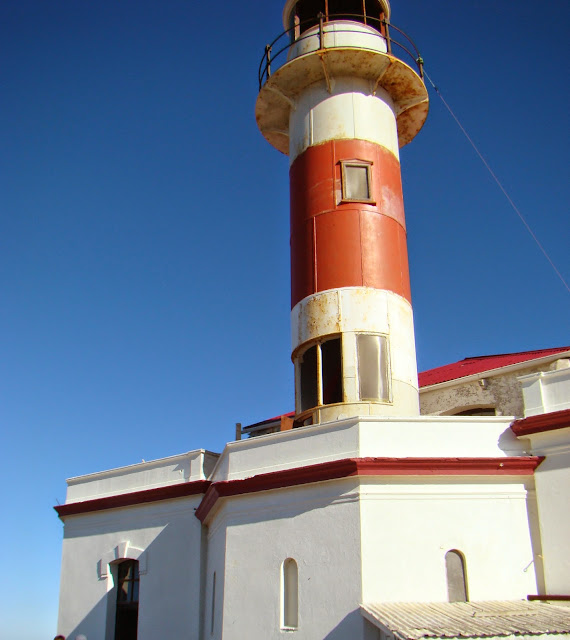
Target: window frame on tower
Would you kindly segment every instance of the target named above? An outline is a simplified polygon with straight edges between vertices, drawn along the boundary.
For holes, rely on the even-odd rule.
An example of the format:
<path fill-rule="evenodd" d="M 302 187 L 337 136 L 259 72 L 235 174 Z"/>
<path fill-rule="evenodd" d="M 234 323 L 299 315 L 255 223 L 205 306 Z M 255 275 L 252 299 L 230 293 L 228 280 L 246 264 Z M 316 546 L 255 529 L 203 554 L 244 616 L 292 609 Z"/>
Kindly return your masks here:
<path fill-rule="evenodd" d="M 297 403 L 299 412 L 304 412 L 315 408 L 344 402 L 345 393 L 343 375 L 342 334 L 334 334 L 322 338 L 306 346 L 304 350 L 295 357 L 295 366 L 297 367 L 299 384 Z M 332 342 L 338 342 L 338 363 L 335 353 L 331 352 Z M 335 373 L 338 378 L 337 382 L 340 389 L 335 388 Z M 311 354 L 310 367 L 306 355 Z M 310 394 L 309 403 L 303 401 Z M 324 348 L 324 359 L 323 356 L 323 346 L 328 343 L 329 347 Z M 332 387 L 326 384 L 328 378 Z"/>
<path fill-rule="evenodd" d="M 358 384 L 358 395 L 359 401 L 392 404 L 391 363 L 389 337 L 381 333 L 356 332 L 356 364 Z M 374 370 L 373 363 L 374 359 L 377 359 L 376 378 L 371 386 L 370 379 Z M 371 347 L 371 340 L 376 340 L 376 353 Z M 372 387 L 376 388 L 374 392 L 369 392 Z"/>
<path fill-rule="evenodd" d="M 354 159 L 352 160 L 340 160 L 341 182 L 341 203 L 360 203 L 375 204 L 375 200 L 373 196 L 372 169 L 373 162 L 369 161 L 359 160 Z M 367 194 L 357 195 L 349 193 L 351 188 L 348 174 L 350 169 L 362 169 L 366 171 L 366 180 Z"/>

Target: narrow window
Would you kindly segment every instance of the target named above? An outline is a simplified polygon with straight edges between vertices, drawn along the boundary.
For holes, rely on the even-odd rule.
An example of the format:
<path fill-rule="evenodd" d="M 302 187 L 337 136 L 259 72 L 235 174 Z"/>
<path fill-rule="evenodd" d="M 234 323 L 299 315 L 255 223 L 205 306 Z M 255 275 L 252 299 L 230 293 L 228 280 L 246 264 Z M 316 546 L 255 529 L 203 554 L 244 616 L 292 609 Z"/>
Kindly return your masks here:
<path fill-rule="evenodd" d="M 282 612 L 282 628 L 287 629 L 296 629 L 298 626 L 298 569 L 296 561 L 291 558 L 287 558 L 282 565 L 282 592 L 281 596 Z"/>
<path fill-rule="evenodd" d="M 138 615 L 139 587 L 139 563 L 135 560 L 125 560 L 118 565 L 117 601 L 116 606 L 115 631 L 114 640 L 137 640 Z"/>
<path fill-rule="evenodd" d="M 377 335 L 357 334 L 358 375 L 360 400 L 365 400 L 389 402 L 390 398 L 389 379 L 389 362 L 386 336 Z"/>
<path fill-rule="evenodd" d="M 448 602 L 455 602 L 468 601 L 465 572 L 465 564 L 463 555 L 458 550 L 450 550 L 445 555 L 448 596 Z"/>
<path fill-rule="evenodd" d="M 372 202 L 371 175 L 371 164 L 362 162 L 353 162 L 341 161 L 342 193 L 342 201 Z"/>
<path fill-rule="evenodd" d="M 315 407 L 318 403 L 318 399 L 317 378 L 318 374 L 317 369 L 317 345 L 314 345 L 305 351 L 300 360 L 300 381 L 301 403 L 301 411 Z"/>
<path fill-rule="evenodd" d="M 211 636 L 214 632 L 215 624 L 215 610 L 216 588 L 216 572 L 214 572 L 212 582 L 212 589 L 211 612 Z"/>

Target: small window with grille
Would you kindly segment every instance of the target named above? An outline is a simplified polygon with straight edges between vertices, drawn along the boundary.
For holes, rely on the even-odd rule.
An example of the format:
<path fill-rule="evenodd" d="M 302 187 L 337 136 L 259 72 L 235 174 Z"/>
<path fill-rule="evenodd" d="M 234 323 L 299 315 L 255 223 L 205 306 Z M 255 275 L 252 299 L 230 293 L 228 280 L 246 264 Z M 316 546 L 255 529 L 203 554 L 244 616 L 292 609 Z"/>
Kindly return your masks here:
<path fill-rule="evenodd" d="M 371 163 L 356 161 L 341 161 L 342 200 L 342 202 L 360 202 L 373 203 L 372 191 L 371 168 Z"/>

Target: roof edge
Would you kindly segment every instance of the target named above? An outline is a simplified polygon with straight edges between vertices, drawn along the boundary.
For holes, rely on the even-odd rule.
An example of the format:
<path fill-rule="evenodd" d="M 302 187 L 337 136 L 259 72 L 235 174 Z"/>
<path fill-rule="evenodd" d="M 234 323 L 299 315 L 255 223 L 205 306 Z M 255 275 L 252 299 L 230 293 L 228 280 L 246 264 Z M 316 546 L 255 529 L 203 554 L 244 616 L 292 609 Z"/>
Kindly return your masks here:
<path fill-rule="evenodd" d="M 536 358 L 535 358 L 497 368 L 486 370 L 479 373 L 471 374 L 432 384 L 418 387 L 420 394 L 425 391 L 452 386 L 459 383 L 475 381 L 482 378 L 491 377 L 505 373 L 534 366 L 552 360 L 556 360 L 561 358 L 570 357 L 570 350 L 566 350 Z"/>

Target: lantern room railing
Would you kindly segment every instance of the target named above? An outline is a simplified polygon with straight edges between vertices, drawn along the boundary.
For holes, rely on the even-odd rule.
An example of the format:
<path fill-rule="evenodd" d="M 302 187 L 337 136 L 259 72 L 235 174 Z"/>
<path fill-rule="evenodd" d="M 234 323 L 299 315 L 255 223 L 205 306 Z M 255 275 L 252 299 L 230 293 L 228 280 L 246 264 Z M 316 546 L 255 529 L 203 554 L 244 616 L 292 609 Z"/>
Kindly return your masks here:
<path fill-rule="evenodd" d="M 260 90 L 270 76 L 272 72 L 287 63 L 289 50 L 304 40 L 313 39 L 318 35 L 319 41 L 319 50 L 342 46 L 338 45 L 326 47 L 326 26 L 335 21 L 348 21 L 352 22 L 350 30 L 343 31 L 339 24 L 335 25 L 335 33 L 365 34 L 366 36 L 375 35 L 384 42 L 389 55 L 393 55 L 408 63 L 412 61 L 423 81 L 423 60 L 416 46 L 409 36 L 388 21 L 358 14 L 349 14 L 345 13 L 325 16 L 322 12 L 315 17 L 302 21 L 283 32 L 267 45 L 259 65 L 258 76 Z M 354 48 L 367 49 L 366 45 L 349 45 L 343 45 L 343 48 Z M 355 22 L 370 28 L 360 31 L 354 28 Z M 397 38 L 392 37 L 392 31 L 398 32 Z"/>

